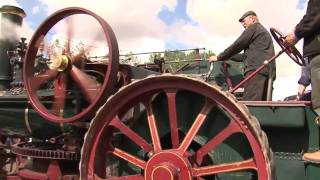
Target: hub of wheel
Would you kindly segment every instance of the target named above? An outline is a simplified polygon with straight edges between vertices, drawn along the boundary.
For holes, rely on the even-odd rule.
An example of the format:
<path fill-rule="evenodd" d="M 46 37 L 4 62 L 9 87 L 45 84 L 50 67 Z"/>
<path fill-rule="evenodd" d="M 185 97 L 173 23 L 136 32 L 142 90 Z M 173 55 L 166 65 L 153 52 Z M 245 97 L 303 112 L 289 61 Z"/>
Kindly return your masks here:
<path fill-rule="evenodd" d="M 65 55 L 61 55 L 56 57 L 54 57 L 51 61 L 51 65 L 50 63 L 49 67 L 51 70 L 55 70 L 59 72 L 63 72 L 64 71 L 71 65 L 71 61 L 69 57 Z"/>
<path fill-rule="evenodd" d="M 191 180 L 191 166 L 187 159 L 181 156 L 177 153 L 169 151 L 165 152 L 163 152 L 159 153 L 154 156 L 148 161 L 146 169 L 145 176 L 146 179 L 157 180 L 164 180 L 162 179 L 171 180 L 177 180 L 182 179 L 187 180 Z"/>

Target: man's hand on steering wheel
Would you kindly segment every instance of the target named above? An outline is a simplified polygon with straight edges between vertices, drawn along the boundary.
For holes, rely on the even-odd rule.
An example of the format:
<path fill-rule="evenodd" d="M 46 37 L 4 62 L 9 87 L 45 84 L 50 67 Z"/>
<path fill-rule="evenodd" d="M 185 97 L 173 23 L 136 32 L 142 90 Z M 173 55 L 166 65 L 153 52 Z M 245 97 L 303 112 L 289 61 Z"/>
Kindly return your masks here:
<path fill-rule="evenodd" d="M 213 55 L 209 57 L 209 62 L 214 62 L 218 61 L 217 56 Z"/>
<path fill-rule="evenodd" d="M 294 32 L 290 32 L 292 33 L 289 33 L 285 36 L 284 41 L 284 42 L 288 47 L 293 46 L 298 42 L 298 38 L 295 36 Z"/>
<path fill-rule="evenodd" d="M 305 62 L 302 55 L 300 53 L 295 47 L 294 44 L 296 44 L 299 39 L 295 36 L 294 32 L 290 33 L 285 36 L 279 31 L 278 30 L 274 28 L 270 28 L 270 30 L 271 34 L 277 43 L 278 43 L 282 50 L 280 53 L 284 52 L 296 63 L 301 66 L 305 66 Z"/>

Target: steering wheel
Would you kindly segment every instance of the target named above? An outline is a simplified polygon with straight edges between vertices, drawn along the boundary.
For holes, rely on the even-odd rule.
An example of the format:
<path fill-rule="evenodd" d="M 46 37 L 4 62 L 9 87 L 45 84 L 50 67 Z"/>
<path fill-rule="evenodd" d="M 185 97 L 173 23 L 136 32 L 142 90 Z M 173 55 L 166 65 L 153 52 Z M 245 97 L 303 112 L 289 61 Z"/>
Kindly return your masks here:
<path fill-rule="evenodd" d="M 270 30 L 271 34 L 276 41 L 282 49 L 294 62 L 301 66 L 305 66 L 305 62 L 302 55 L 300 53 L 295 47 L 296 46 L 289 46 L 284 43 L 284 38 L 285 38 L 282 33 L 278 30 L 274 28 L 270 28 Z"/>

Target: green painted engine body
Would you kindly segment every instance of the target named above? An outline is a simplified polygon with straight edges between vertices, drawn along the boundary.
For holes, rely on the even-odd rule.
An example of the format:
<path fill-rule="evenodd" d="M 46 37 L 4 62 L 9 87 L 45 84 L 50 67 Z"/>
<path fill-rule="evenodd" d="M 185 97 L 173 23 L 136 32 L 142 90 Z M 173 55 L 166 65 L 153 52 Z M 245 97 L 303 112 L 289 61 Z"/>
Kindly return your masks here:
<path fill-rule="evenodd" d="M 267 135 L 269 144 L 273 152 L 274 168 L 274 173 L 277 180 L 313 180 L 320 179 L 320 165 L 309 163 L 302 160 L 302 156 L 304 152 L 319 150 L 320 139 L 319 134 L 319 128 L 314 120 L 316 116 L 309 106 L 304 103 L 268 102 L 242 102 L 247 106 L 249 110 L 258 120 L 262 128 Z M 31 107 L 25 95 L 18 96 L 4 95 L 0 97 L 0 127 L 7 134 L 38 137 L 44 139 L 56 136 L 71 129 L 68 125 L 61 126 L 58 124 L 48 122 L 39 116 Z M 252 156 L 252 152 L 245 137 L 240 134 L 235 134 L 221 144 L 204 159 L 209 163 L 215 163 L 219 164 L 223 163 L 240 161 Z M 179 127 L 179 132 L 182 136 L 187 133 L 193 121 L 198 114 L 204 102 L 204 97 L 191 92 L 181 92 L 177 98 L 177 110 Z M 201 128 L 191 145 L 191 150 L 195 151 L 215 135 L 228 124 L 228 118 L 220 110 L 215 110 L 208 116 L 209 120 Z M 222 180 L 253 180 L 257 179 L 256 173 L 252 171 L 246 171 L 244 172 L 239 172 L 220 174 L 216 176 L 208 177 L 205 179 Z M 147 115 L 145 111 L 142 111 L 134 120 L 132 127 L 138 134 L 149 142 L 152 142 L 150 135 L 146 130 L 148 124 L 146 120 Z M 159 94 L 153 102 L 155 119 L 168 119 L 168 107 L 165 94 Z M 160 139 L 164 148 L 169 147 L 171 142 L 167 141 L 170 129 L 167 121 L 157 121 Z M 227 85 L 223 70 L 222 62 L 215 66 L 216 69 L 210 79 L 215 81 L 223 90 L 227 89 Z M 123 149 L 133 154 L 143 158 L 146 154 L 128 140 L 123 140 L 120 134 L 119 146 Z M 140 170 L 125 162 L 115 162 L 120 163 L 119 174 L 133 174 Z M 196 66 L 198 72 L 193 72 L 192 68 L 187 67 L 180 73 L 201 74 L 208 72 L 208 63 L 200 62 L 200 67 Z M 241 71 L 237 70 L 240 66 L 236 68 L 232 69 L 234 63 L 229 66 L 229 73 L 232 77 L 235 83 L 240 81 L 243 77 Z"/>
<path fill-rule="evenodd" d="M 304 152 L 310 152 L 319 150 L 319 127 L 315 121 L 315 115 L 309 106 L 299 103 L 287 105 L 275 102 L 271 103 L 264 102 L 260 102 L 257 104 L 253 104 L 247 103 L 247 106 L 252 114 L 257 117 L 263 130 L 264 130 L 268 138 L 270 146 L 274 154 L 275 166 L 275 171 L 277 179 L 292 180 L 311 180 L 320 178 L 320 165 L 313 164 L 302 160 L 302 156 Z"/>
<path fill-rule="evenodd" d="M 9 91 L 0 97 L 0 125 L 2 133 L 7 136 L 30 137 L 41 139 L 43 140 L 58 136 L 65 132 L 69 132 L 76 127 L 66 124 L 59 124 L 50 122 L 42 118 L 38 113 L 34 111 L 25 94 L 19 95 L 11 95 Z"/>
<path fill-rule="evenodd" d="M 261 101 L 259 102 L 242 102 L 247 106 L 249 110 L 258 120 L 261 127 L 267 135 L 270 147 L 272 149 L 274 158 L 275 174 L 275 178 L 278 180 L 313 180 L 320 179 L 320 165 L 315 164 L 303 161 L 302 156 L 304 152 L 311 152 L 319 150 L 320 139 L 319 127 L 314 120 L 316 116 L 309 104 L 301 102 L 271 101 Z M 214 81 L 217 85 L 221 86 L 224 91 L 229 87 L 226 80 L 226 76 L 222 62 L 218 62 L 214 64 L 214 70 L 210 77 L 210 81 Z M 232 62 L 227 61 L 228 73 L 232 81 L 233 85 L 235 85 L 243 79 L 242 63 Z M 195 63 L 183 69 L 178 73 L 187 74 L 204 74 L 208 72 L 209 68 L 209 63 L 204 61 L 200 63 Z M 232 145 L 224 145 L 226 147 L 221 149 L 220 158 L 225 159 L 234 158 L 229 149 L 232 149 Z M 255 179 L 255 176 L 242 176 L 238 174 L 235 174 L 221 178 L 217 177 L 216 179 Z M 242 146 L 241 143 L 237 146 Z M 236 156 L 241 155 L 236 153 Z"/>

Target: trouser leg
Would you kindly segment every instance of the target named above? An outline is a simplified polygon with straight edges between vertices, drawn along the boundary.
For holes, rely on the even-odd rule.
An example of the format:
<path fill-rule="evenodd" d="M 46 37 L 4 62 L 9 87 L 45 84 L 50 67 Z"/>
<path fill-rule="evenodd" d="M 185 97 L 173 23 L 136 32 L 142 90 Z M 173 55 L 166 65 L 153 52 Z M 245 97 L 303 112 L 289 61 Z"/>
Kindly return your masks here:
<path fill-rule="evenodd" d="M 320 55 L 318 55 L 313 58 L 312 59 L 310 64 L 311 74 L 311 84 L 312 88 L 311 95 L 312 105 L 315 112 L 317 113 L 319 119 L 320 113 Z M 320 151 L 316 151 L 316 152 L 309 153 L 305 153 L 303 156 L 303 160 L 309 161 L 315 163 L 320 163 Z"/>
<path fill-rule="evenodd" d="M 250 80 L 244 84 L 244 91 L 243 100 L 248 101 L 257 101 L 266 100 L 267 92 L 267 90 L 268 76 L 263 75 L 258 73 L 257 75 Z M 252 71 L 246 73 L 246 77 L 252 73 Z"/>
<path fill-rule="evenodd" d="M 318 115 L 320 115 L 320 55 L 319 55 L 317 56 L 316 56 L 312 59 L 310 64 L 311 72 L 311 83 L 312 89 L 311 96 L 313 109 L 317 112 Z"/>

